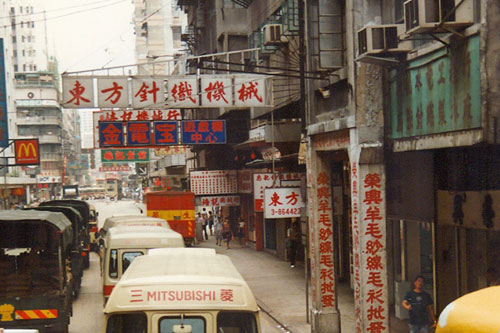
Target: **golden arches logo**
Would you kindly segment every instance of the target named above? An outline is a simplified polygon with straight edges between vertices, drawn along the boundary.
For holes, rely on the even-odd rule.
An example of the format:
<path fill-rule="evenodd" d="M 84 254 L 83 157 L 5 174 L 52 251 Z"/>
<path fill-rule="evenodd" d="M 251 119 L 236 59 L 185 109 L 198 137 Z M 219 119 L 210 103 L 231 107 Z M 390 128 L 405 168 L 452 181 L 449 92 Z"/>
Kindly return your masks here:
<path fill-rule="evenodd" d="M 35 147 L 33 143 L 29 142 L 30 143 L 21 143 L 18 148 L 17 154 L 18 158 L 36 158 L 37 156 L 37 152 Z M 31 155 L 30 153 L 31 151 Z"/>

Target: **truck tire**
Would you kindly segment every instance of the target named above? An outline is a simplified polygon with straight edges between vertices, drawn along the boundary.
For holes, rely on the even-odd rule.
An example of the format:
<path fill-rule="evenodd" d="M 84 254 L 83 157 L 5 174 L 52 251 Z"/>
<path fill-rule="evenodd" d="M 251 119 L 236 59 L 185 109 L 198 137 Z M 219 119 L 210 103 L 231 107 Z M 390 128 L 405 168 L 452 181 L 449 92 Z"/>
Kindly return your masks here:
<path fill-rule="evenodd" d="M 90 266 L 90 260 L 89 255 L 90 253 L 88 252 L 86 256 L 84 258 L 84 269 L 88 269 Z"/>

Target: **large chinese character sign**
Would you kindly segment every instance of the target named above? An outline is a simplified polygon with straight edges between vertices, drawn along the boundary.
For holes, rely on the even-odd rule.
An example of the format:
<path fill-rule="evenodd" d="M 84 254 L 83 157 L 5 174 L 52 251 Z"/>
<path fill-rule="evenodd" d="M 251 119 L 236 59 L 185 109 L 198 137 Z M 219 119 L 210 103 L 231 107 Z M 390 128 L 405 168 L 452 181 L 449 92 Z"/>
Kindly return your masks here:
<path fill-rule="evenodd" d="M 226 127 L 225 120 L 195 120 L 191 121 L 182 121 L 182 144 L 221 144 L 226 143 Z"/>
<path fill-rule="evenodd" d="M 301 210 L 305 205 L 301 195 L 300 188 L 270 188 L 265 190 L 264 195 L 264 210 L 266 219 L 272 219 L 296 217 L 301 217 Z"/>

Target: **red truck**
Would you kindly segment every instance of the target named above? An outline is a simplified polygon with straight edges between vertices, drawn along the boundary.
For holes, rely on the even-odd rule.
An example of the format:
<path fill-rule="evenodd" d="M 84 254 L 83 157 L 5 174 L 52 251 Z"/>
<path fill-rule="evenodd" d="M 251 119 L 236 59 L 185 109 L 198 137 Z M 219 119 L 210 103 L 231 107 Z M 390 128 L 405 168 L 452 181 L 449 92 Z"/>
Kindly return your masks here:
<path fill-rule="evenodd" d="M 183 236 L 185 244 L 189 246 L 193 244 L 195 236 L 195 195 L 191 192 L 169 191 L 159 191 L 155 192 L 150 192 L 146 193 L 147 209 L 147 216 L 158 217 L 167 220 L 171 228 Z"/>

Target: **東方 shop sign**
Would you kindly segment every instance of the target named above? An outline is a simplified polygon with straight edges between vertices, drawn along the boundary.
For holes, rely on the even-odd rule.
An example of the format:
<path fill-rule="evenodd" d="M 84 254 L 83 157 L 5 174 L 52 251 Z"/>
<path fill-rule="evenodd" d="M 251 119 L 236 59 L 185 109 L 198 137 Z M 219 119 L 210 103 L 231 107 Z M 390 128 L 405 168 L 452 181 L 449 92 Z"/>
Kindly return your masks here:
<path fill-rule="evenodd" d="M 101 149 L 101 161 L 104 163 L 124 163 L 145 162 L 149 162 L 149 149 Z"/>
<path fill-rule="evenodd" d="M 264 215 L 266 219 L 274 219 L 296 217 L 300 217 L 302 208 L 305 207 L 301 194 L 300 188 L 267 188 L 264 192 Z"/>

